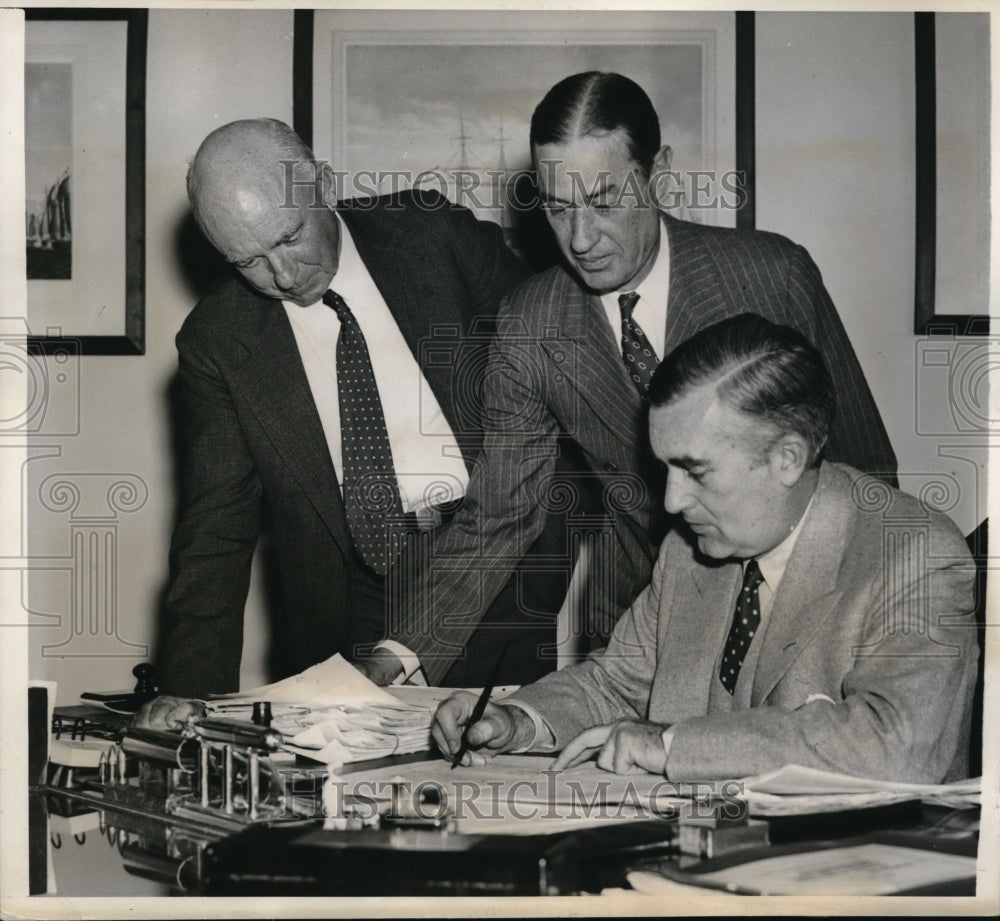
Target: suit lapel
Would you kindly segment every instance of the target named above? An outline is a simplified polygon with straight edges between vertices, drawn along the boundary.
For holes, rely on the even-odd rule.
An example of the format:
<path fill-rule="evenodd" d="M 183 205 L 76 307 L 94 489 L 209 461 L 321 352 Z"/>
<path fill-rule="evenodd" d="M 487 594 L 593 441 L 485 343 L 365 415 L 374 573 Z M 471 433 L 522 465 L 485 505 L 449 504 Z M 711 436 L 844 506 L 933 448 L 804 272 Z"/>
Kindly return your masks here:
<path fill-rule="evenodd" d="M 665 355 L 696 332 L 728 315 L 724 287 L 715 261 L 706 244 L 705 236 L 697 225 L 664 216 L 670 255 L 670 276 L 664 353 Z"/>
<path fill-rule="evenodd" d="M 321 423 L 289 322 L 282 306 L 277 302 L 261 299 L 254 309 L 264 317 L 257 327 L 246 327 L 233 334 L 246 350 L 246 359 L 232 370 L 234 384 L 244 395 L 277 454 L 296 480 L 346 556 L 350 541 L 337 479 Z"/>
<path fill-rule="evenodd" d="M 785 674 L 839 601 L 838 572 L 846 550 L 853 518 L 853 506 L 846 493 L 851 487 L 844 474 L 824 463 L 811 508 L 777 591 L 766 627 L 751 696 L 751 706 L 760 706 Z"/>
<path fill-rule="evenodd" d="M 390 311 L 452 429 L 457 434 L 469 430 L 469 420 L 461 417 L 455 403 L 452 383 L 455 371 L 455 361 L 428 361 L 428 336 L 440 332 L 445 348 L 455 349 L 465 333 L 465 319 L 455 304 L 435 291 L 432 275 L 415 263 L 412 248 L 406 245 L 405 222 L 395 213 L 395 220 L 379 222 L 377 228 L 365 227 L 365 220 L 378 221 L 379 213 L 342 211 L 340 215 L 349 226 L 359 255 Z"/>
<path fill-rule="evenodd" d="M 595 415 L 611 433 L 619 455 L 619 466 L 631 468 L 635 464 L 633 458 L 644 451 L 645 408 L 624 366 L 615 336 L 609 325 L 599 298 L 583 290 L 577 283 L 566 276 L 563 292 L 555 292 L 561 308 L 554 321 L 560 336 L 542 345 L 555 362 L 557 352 L 565 353 L 566 339 L 571 342 L 575 350 L 568 367 L 563 362 L 568 380 Z"/>
<path fill-rule="evenodd" d="M 655 697 L 658 712 L 667 720 L 675 721 L 708 713 L 711 687 L 715 677 L 715 662 L 728 630 L 732 605 L 741 569 L 737 563 L 706 566 L 692 558 L 687 566 L 679 565 L 674 598 L 664 600 L 663 612 L 669 607 L 669 621 L 661 622 L 658 673 L 663 675 L 663 687 L 657 690 Z M 675 536 L 666 539 L 680 539 Z"/>

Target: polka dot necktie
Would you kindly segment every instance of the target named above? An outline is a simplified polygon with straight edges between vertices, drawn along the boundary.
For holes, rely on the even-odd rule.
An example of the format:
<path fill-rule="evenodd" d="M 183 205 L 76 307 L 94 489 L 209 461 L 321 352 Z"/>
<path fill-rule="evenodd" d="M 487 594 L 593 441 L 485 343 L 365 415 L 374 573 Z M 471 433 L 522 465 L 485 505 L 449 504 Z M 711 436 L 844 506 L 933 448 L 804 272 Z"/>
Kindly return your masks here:
<path fill-rule="evenodd" d="M 760 623 L 760 613 L 759 588 L 764 579 L 756 560 L 750 560 L 746 567 L 742 584 L 737 601 L 732 624 L 728 636 L 720 668 L 720 680 L 729 694 L 733 694 L 741 668 L 751 643 Z"/>
<path fill-rule="evenodd" d="M 356 319 L 341 296 L 328 290 L 322 301 L 336 311 L 341 324 L 336 346 L 336 357 L 342 448 L 344 504 L 349 526 L 357 552 L 370 568 L 382 576 L 387 571 L 387 517 L 402 514 L 402 506 L 383 409 L 366 342 Z"/>
<path fill-rule="evenodd" d="M 659 361 L 653 348 L 641 327 L 633 320 L 632 315 L 635 306 L 639 299 L 638 292 L 621 293 L 619 300 L 622 322 L 622 335 L 621 340 L 623 356 L 626 367 L 640 395 L 645 398 L 648 394 L 649 385 Z"/>

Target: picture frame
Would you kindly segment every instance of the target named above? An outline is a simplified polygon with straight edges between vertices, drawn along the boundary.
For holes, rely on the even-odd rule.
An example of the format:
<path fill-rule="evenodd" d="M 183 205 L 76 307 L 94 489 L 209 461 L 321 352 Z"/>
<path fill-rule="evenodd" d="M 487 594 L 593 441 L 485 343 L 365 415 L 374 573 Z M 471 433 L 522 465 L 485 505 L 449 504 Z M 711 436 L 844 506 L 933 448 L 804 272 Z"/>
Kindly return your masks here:
<path fill-rule="evenodd" d="M 752 172 L 741 170 L 736 156 L 753 165 L 752 78 L 746 88 L 736 75 L 753 67 L 753 14 L 686 12 L 579 12 L 425 11 L 402 18 L 394 12 L 318 10 L 296 12 L 294 113 L 297 132 L 310 140 L 318 159 L 330 162 L 342 183 L 342 197 L 371 195 L 406 187 L 421 175 L 448 198 L 471 207 L 478 217 L 497 220 L 514 249 L 535 255 L 537 223 L 519 214 L 516 229 L 496 214 L 505 207 L 492 190 L 476 197 L 498 173 L 522 179 L 530 167 L 528 128 L 531 113 L 546 90 L 565 76 L 584 70 L 617 70 L 646 88 L 660 116 L 663 142 L 672 146 L 680 186 L 678 216 L 726 226 L 752 226 Z M 475 188 L 462 198 L 458 179 L 463 172 Z"/>
<path fill-rule="evenodd" d="M 147 9 L 44 8 L 26 10 L 25 66 L 26 246 L 28 261 L 28 350 L 57 356 L 69 350 L 95 355 L 140 355 L 145 353 L 145 126 Z"/>
<path fill-rule="evenodd" d="M 915 194 L 916 260 L 914 331 L 916 335 L 980 336 L 989 334 L 990 194 L 989 14 L 914 13 L 916 186 Z"/>

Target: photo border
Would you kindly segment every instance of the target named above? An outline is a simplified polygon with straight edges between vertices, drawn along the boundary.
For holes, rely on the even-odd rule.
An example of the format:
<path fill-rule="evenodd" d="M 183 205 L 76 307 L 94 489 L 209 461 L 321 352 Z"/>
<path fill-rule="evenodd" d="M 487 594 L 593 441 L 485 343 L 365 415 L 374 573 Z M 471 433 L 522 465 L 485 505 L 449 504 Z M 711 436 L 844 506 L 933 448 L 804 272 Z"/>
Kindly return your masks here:
<path fill-rule="evenodd" d="M 919 335 L 984 336 L 990 333 L 990 318 L 988 314 L 945 314 L 937 312 L 936 285 L 938 258 L 936 241 L 939 230 L 937 199 L 938 168 L 937 159 L 938 136 L 937 125 L 937 57 L 935 23 L 935 12 L 915 12 L 914 17 L 915 107 L 915 219 L 916 229 L 914 334 Z"/>
<path fill-rule="evenodd" d="M 88 355 L 141 355 L 145 353 L 145 158 L 146 53 L 148 25 L 148 9 L 108 9 L 34 8 L 25 11 L 25 21 L 125 21 L 127 25 L 125 90 L 125 278 L 120 280 L 124 287 L 124 332 L 120 335 L 87 335 L 85 331 L 63 330 L 56 336 L 34 334 L 28 336 L 28 350 L 34 354 L 63 354 L 68 347 Z M 111 279 L 117 285 L 120 279 Z"/>

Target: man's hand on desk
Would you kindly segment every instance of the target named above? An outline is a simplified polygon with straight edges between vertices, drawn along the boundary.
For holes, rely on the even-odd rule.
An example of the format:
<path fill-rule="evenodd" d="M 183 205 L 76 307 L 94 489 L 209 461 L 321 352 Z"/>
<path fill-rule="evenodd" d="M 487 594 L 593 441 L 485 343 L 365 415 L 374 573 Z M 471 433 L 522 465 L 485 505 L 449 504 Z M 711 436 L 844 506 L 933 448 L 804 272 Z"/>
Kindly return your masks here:
<path fill-rule="evenodd" d="M 133 719 L 131 727 L 168 731 L 182 730 L 190 718 L 199 718 L 204 716 L 206 708 L 201 701 L 169 696 L 160 696 L 143 704 Z"/>
<path fill-rule="evenodd" d="M 553 770 L 561 770 L 582 763 L 597 754 L 597 765 L 602 769 L 619 774 L 648 772 L 658 774 L 665 774 L 666 756 L 663 735 L 668 726 L 642 721 L 623 720 L 616 723 L 593 727 L 582 732 L 569 742 L 551 766 Z"/>
<path fill-rule="evenodd" d="M 447 758 L 452 759 L 460 749 L 464 732 L 468 748 L 462 760 L 465 765 L 484 765 L 494 754 L 527 747 L 534 735 L 535 730 L 530 718 L 520 708 L 487 704 L 482 718 L 472 725 L 468 725 L 479 696 L 468 691 L 458 691 L 438 706 L 432 728 L 432 735 L 438 747 Z"/>
<path fill-rule="evenodd" d="M 355 668 L 376 685 L 384 687 L 390 685 L 395 678 L 403 672 L 403 666 L 398 657 L 392 652 L 384 648 L 376 648 L 373 652 L 352 662 Z"/>

